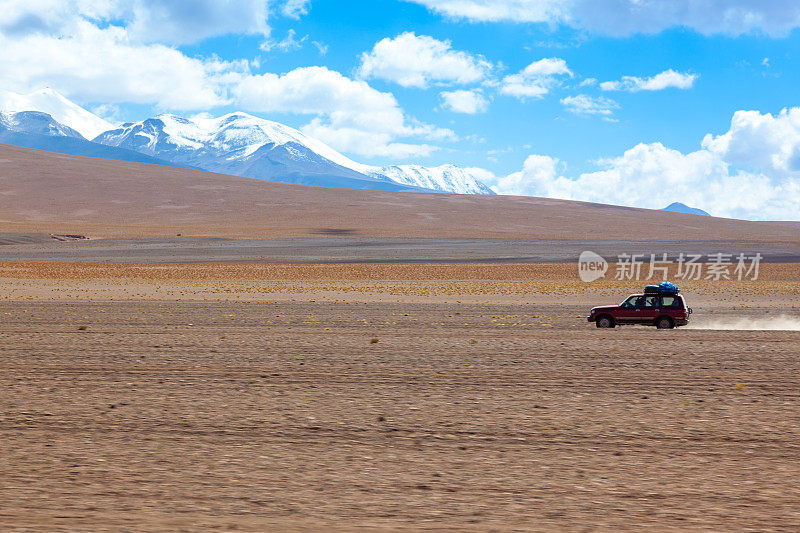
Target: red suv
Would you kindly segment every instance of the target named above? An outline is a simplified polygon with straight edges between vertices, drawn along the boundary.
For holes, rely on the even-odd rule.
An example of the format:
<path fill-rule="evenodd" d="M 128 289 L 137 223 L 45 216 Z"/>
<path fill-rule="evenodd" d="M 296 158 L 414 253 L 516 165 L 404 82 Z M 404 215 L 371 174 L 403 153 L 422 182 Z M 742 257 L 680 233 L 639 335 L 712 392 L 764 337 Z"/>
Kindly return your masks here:
<path fill-rule="evenodd" d="M 631 295 L 618 306 L 601 306 L 592 308 L 590 314 L 587 318 L 589 322 L 595 322 L 598 328 L 613 328 L 618 325 L 631 324 L 640 324 L 654 326 L 660 329 L 670 329 L 675 327 L 687 325 L 692 309 L 687 307 L 682 295 L 676 291 L 665 292 L 657 290 L 648 290 L 643 294 Z"/>

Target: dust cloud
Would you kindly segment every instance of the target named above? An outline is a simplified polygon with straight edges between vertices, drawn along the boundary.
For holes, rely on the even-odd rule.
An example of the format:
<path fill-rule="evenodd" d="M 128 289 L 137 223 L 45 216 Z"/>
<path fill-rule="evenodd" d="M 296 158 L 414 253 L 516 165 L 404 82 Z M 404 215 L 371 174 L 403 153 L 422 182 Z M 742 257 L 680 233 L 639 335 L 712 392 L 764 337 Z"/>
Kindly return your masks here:
<path fill-rule="evenodd" d="M 763 331 L 800 331 L 800 317 L 796 317 L 782 315 L 774 317 L 754 318 L 723 319 L 717 320 L 701 320 L 688 326 L 688 329 L 719 330 Z"/>

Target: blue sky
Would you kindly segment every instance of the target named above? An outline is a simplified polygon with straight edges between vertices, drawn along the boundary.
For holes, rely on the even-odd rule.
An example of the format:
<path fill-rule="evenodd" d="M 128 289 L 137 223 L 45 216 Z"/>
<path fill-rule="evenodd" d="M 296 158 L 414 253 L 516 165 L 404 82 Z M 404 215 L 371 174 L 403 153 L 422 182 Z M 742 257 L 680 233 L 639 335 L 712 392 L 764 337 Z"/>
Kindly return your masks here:
<path fill-rule="evenodd" d="M 718 0 L 384 0 L 343 2 L 332 0 L 121 1 L 53 0 L 0 0 L 4 20 L 0 22 L 0 88 L 23 92 L 49 85 L 86 107 L 114 121 L 140 120 L 162 112 L 191 115 L 242 110 L 296 127 L 361 162 L 377 164 L 412 163 L 435 165 L 447 163 L 482 169 L 479 175 L 501 193 L 538 195 L 651 207 L 677 200 L 727 217 L 797 219 L 800 195 L 800 109 L 794 114 L 800 77 L 800 8 L 790 1 Z"/>
<path fill-rule="evenodd" d="M 283 17 L 273 20 L 271 40 L 279 42 L 294 30 L 296 41 L 308 36 L 299 49 L 260 51 L 261 37 L 223 37 L 184 47 L 187 54 L 207 55 L 215 53 L 228 60 L 244 57 L 260 57 L 260 72 L 286 72 L 298 67 L 321 65 L 357 78 L 361 54 L 371 49 L 380 40 L 410 31 L 452 43 L 452 49 L 483 57 L 497 65 L 495 76 L 518 72 L 534 61 L 552 57 L 564 58 L 576 77 L 542 98 L 520 99 L 493 95 L 487 112 L 474 114 L 454 113 L 441 109 L 441 91 L 477 87 L 480 83 L 435 85 L 426 89 L 406 88 L 386 80 L 372 79 L 368 82 L 378 90 L 394 94 L 405 111 L 419 119 L 454 131 L 466 140 L 441 144 L 441 149 L 427 158 L 411 157 L 400 161 L 430 164 L 453 163 L 464 166 L 482 166 L 500 174 L 518 170 L 530 147 L 568 162 L 576 171 L 589 170 L 594 159 L 620 153 L 639 142 L 661 142 L 684 152 L 698 149 L 704 134 L 727 132 L 733 113 L 744 108 L 772 112 L 796 105 L 800 74 L 791 51 L 800 51 L 800 31 L 778 40 L 761 34 L 736 36 L 706 36 L 685 28 L 670 28 L 656 34 L 615 37 L 593 35 L 567 27 L 553 28 L 543 24 L 473 23 L 441 16 L 413 3 L 382 0 L 374 2 L 338 2 L 334 0 L 313 1 L 309 14 L 296 20 Z M 669 69 L 699 75 L 691 90 L 669 89 L 634 93 L 606 91 L 576 86 L 588 77 L 603 81 L 618 80 L 623 76 L 649 77 Z M 609 97 L 619 104 L 611 122 L 598 117 L 569 113 L 559 99 L 581 94 Z M 306 122 L 305 116 L 262 114 L 300 128 Z M 312 41 L 328 47 L 323 57 Z M 488 159 L 487 151 L 498 151 Z"/>

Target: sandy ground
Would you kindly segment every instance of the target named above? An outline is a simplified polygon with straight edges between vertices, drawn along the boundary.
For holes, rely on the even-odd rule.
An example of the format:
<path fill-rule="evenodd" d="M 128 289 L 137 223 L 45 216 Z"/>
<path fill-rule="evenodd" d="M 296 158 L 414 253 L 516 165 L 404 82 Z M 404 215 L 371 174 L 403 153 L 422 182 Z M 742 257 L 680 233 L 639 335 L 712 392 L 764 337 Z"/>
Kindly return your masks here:
<path fill-rule="evenodd" d="M 575 281 L 567 265 L 128 265 L 1 264 L 0 273 L 0 431 L 0 527 L 3 531 L 394 530 L 731 530 L 790 531 L 800 529 L 800 331 L 655 330 L 638 326 L 599 331 L 584 319 L 588 306 L 620 300 L 631 287 L 621 282 L 587 286 Z M 697 324 L 734 316 L 762 320 L 800 316 L 796 265 L 770 265 L 759 282 L 731 284 L 696 283 L 685 288 Z"/>
<path fill-rule="evenodd" d="M 144 300 L 249 301 L 303 301 L 426 303 L 471 303 L 558 304 L 591 306 L 617 304 L 629 294 L 640 291 L 644 282 L 603 280 L 587 284 L 578 279 L 577 265 L 569 263 L 512 264 L 426 263 L 403 264 L 387 263 L 335 264 L 216 263 L 189 264 L 125 263 L 36 263 L 0 263 L 0 300 L 27 301 L 52 300 L 73 301 Z M 760 307 L 800 311 L 800 265 L 793 263 L 761 265 L 758 281 L 706 280 L 680 282 L 689 305 L 708 305 L 710 315 L 717 309 L 731 310 L 741 307 Z M 612 279 L 615 266 L 611 264 L 608 277 Z"/>
<path fill-rule="evenodd" d="M 760 254 L 765 262 L 800 262 L 800 243 L 772 242 L 669 241 L 602 239 L 443 239 L 439 238 L 419 239 L 344 237 L 329 237 L 278 239 L 234 239 L 179 237 L 155 239 L 102 239 L 78 240 L 57 236 L 61 241 L 45 234 L 0 234 L 0 262 L 97 262 L 166 263 L 229 262 L 326 263 L 371 262 L 375 263 L 442 262 L 518 263 L 523 262 L 576 262 L 583 251 L 590 250 L 614 262 L 620 254 L 636 254 L 642 259 L 650 260 L 651 254 L 660 259 L 665 253 L 673 262 L 679 255 L 700 254 L 706 261 L 708 256 L 722 252 L 736 258 L 740 254 L 750 257 Z"/>

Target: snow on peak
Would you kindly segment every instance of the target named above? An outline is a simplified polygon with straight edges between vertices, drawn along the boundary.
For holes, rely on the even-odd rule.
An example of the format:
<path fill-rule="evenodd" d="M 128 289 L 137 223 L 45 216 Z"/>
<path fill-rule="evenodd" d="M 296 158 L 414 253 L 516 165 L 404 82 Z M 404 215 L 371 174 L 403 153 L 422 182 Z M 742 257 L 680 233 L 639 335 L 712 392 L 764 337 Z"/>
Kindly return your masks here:
<path fill-rule="evenodd" d="M 310 137 L 291 127 L 242 112 L 234 112 L 217 117 L 202 115 L 186 118 L 171 114 L 162 114 L 147 120 L 123 125 L 121 131 L 109 132 L 99 142 L 115 144 L 131 133 L 148 139 L 148 145 L 152 148 L 161 142 L 175 146 L 182 150 L 212 149 L 220 153 L 228 153 L 228 158 L 237 159 L 247 158 L 265 145 L 280 146 L 295 143 L 304 146 L 324 158 L 338 165 L 359 172 L 371 168 L 353 161 L 320 141 Z"/>
<path fill-rule="evenodd" d="M 418 165 L 371 166 L 355 162 L 322 142 L 288 126 L 242 112 L 235 112 L 216 117 L 205 114 L 187 118 L 171 114 L 165 114 L 135 123 L 127 123 L 98 137 L 97 142 L 114 146 L 121 146 L 172 161 L 177 160 L 214 171 L 223 171 L 235 162 L 245 163 L 264 147 L 282 147 L 282 152 L 297 160 L 308 159 L 308 151 L 334 164 L 356 172 L 364 177 L 422 189 L 465 194 L 495 194 L 481 181 L 493 177 L 490 172 L 479 168 L 462 168 L 447 164 L 437 167 L 426 167 Z"/>
<path fill-rule="evenodd" d="M 26 111 L 36 111 L 49 114 L 56 121 L 77 131 L 87 139 L 92 139 L 101 133 L 114 128 L 112 124 L 72 102 L 50 87 L 25 95 L 6 91 L 0 92 L 0 111 L 8 113 L 14 113 Z"/>
<path fill-rule="evenodd" d="M 0 127 L 13 131 L 25 133 L 49 136 L 68 137 L 83 139 L 83 137 L 80 133 L 69 127 L 64 125 L 52 118 L 52 116 L 46 113 L 38 111 L 24 111 L 9 113 L 0 111 Z"/>
<path fill-rule="evenodd" d="M 484 184 L 482 180 L 491 178 L 491 173 L 483 169 L 477 168 L 463 168 L 448 164 L 435 167 L 428 167 L 417 165 L 395 165 L 372 169 L 369 174 L 375 177 L 382 176 L 396 182 L 445 192 L 454 192 L 464 194 L 493 194 L 489 187 Z"/>
<path fill-rule="evenodd" d="M 298 130 L 276 122 L 261 118 L 242 112 L 234 112 L 215 118 L 194 118 L 195 122 L 202 128 L 211 133 L 216 141 L 233 149 L 237 147 L 243 150 L 245 155 L 249 155 L 262 146 L 268 144 L 282 145 L 292 143 L 303 145 L 319 155 L 343 167 L 362 172 L 365 166 L 355 162 L 318 140 L 307 136 Z"/>

